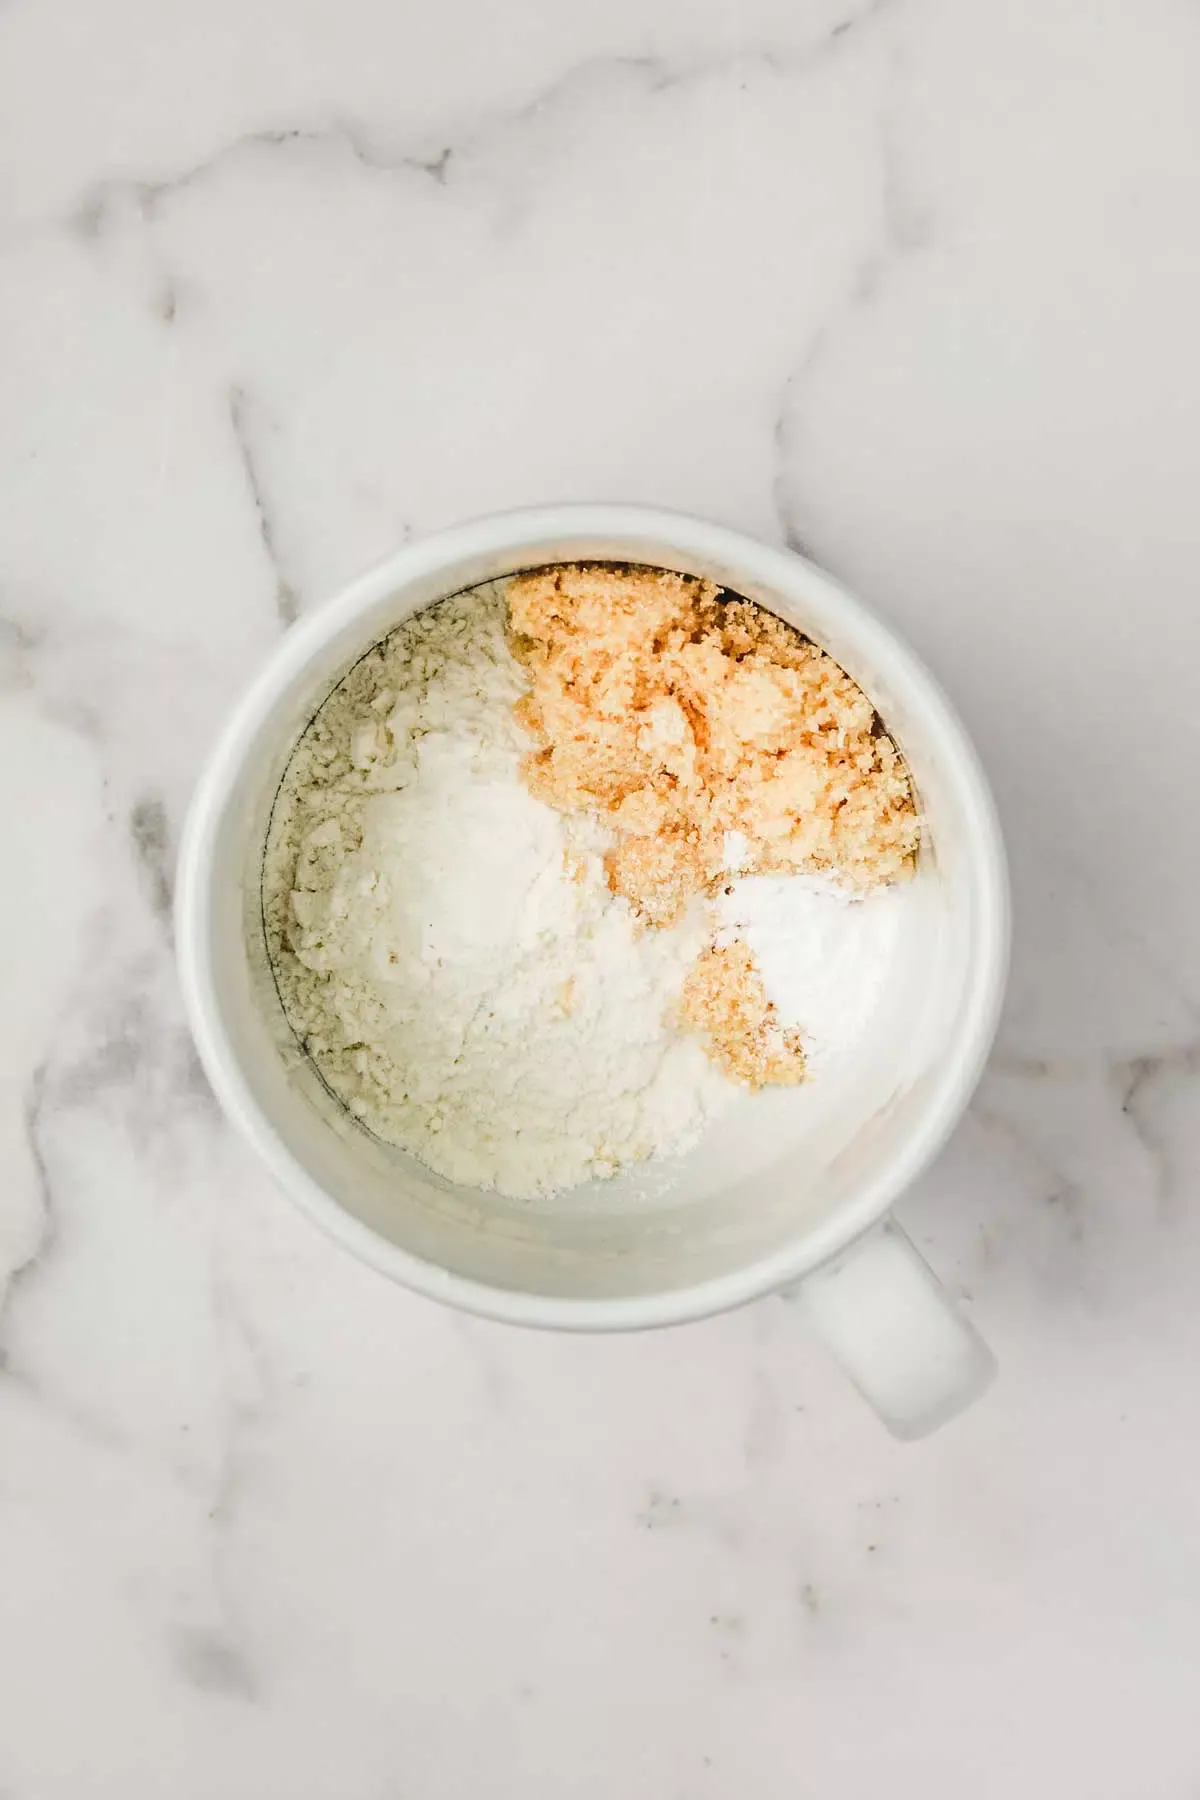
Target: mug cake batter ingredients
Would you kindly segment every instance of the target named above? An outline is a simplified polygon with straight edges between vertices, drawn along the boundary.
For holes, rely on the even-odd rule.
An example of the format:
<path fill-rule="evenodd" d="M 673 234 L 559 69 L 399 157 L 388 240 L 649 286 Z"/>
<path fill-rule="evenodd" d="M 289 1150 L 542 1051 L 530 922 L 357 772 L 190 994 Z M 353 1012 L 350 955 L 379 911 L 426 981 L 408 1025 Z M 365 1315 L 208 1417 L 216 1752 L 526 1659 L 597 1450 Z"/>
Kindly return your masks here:
<path fill-rule="evenodd" d="M 519 773 L 530 744 L 514 713 L 527 683 L 507 644 L 504 592 L 488 587 L 446 600 L 411 619 L 356 666 L 317 715 L 291 760 L 272 819 L 263 881 L 269 944 L 286 1015 L 330 1087 L 369 1128 L 455 1181 L 531 1197 L 687 1143 L 733 1092 L 695 1040 L 674 1024 L 685 976 L 710 940 L 711 923 L 698 906 L 671 931 L 647 932 L 610 888 L 603 863 L 612 835 L 584 816 L 569 817 L 531 796 Z"/>
<path fill-rule="evenodd" d="M 525 1198 L 559 1189 L 691 1142 L 739 1088 L 795 1084 L 868 1031 L 896 943 L 895 895 L 879 891 L 912 871 L 919 830 L 906 769 L 864 695 L 828 656 L 773 616 L 702 581 L 657 569 L 568 564 L 485 585 L 420 612 L 360 661 L 317 713 L 291 760 L 272 816 L 263 878 L 268 945 L 286 1015 L 330 1088 L 371 1130 L 455 1181 Z"/>

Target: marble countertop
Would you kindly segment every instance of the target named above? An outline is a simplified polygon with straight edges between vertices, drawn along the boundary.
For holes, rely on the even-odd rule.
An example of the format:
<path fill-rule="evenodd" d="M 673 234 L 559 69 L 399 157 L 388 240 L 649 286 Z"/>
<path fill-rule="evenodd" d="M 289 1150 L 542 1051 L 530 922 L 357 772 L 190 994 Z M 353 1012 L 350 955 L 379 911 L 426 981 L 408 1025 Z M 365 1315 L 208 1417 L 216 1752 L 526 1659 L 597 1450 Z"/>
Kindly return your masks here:
<path fill-rule="evenodd" d="M 4 1001 L 0 1024 L 0 1796 L 27 1800 L 871 1800 L 882 1791 L 929 1800 L 1194 1800 L 1200 1792 L 1200 1212 L 1200 857 L 1194 796 L 1200 745 L 1200 10 L 1184 1 L 626 0 L 401 6 L 378 0 L 6 0 L 0 7 L 0 780 L 4 801 Z M 779 1300 L 701 1325 L 623 1341 L 558 1340 L 460 1319 L 392 1288 L 329 1246 L 278 1194 L 217 1116 L 188 1047 L 173 971 L 168 902 L 180 819 L 207 744 L 238 689 L 293 619 L 408 536 L 505 504 L 564 498 L 636 498 L 704 514 L 807 550 L 899 624 L 943 678 L 975 733 L 998 793 L 1014 860 L 1015 974 L 997 1053 L 966 1123 L 901 1215 L 999 1352 L 1000 1385 L 963 1421 L 916 1447 L 890 1441 Z"/>

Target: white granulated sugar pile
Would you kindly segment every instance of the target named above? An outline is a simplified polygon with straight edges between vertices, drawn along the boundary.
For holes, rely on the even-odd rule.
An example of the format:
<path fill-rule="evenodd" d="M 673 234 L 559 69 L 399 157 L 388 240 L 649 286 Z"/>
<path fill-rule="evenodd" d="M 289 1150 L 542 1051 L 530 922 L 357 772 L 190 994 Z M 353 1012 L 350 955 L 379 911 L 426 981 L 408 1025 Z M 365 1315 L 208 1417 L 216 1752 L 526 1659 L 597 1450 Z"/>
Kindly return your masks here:
<path fill-rule="evenodd" d="M 512 713 L 526 682 L 506 643 L 504 593 L 488 586 L 421 612 L 359 663 L 323 707 L 292 758 L 272 821 L 263 878 L 268 934 L 285 1013 L 329 1085 L 369 1129 L 455 1181 L 528 1198 L 616 1170 L 622 1164 L 686 1145 L 735 1090 L 671 1019 L 684 975 L 712 932 L 702 906 L 670 931 L 640 930 L 627 903 L 611 894 L 601 860 L 609 839 L 597 824 L 560 814 L 530 796 L 519 775 L 528 742 Z"/>
<path fill-rule="evenodd" d="M 901 887 L 883 887 L 861 897 L 849 894 L 826 876 L 744 876 L 732 882 L 716 902 L 721 924 L 718 941 L 743 940 L 751 950 L 781 1026 L 801 1029 L 808 1065 L 815 1073 L 852 1048 L 869 1028 L 895 960 L 906 895 Z M 736 846 L 726 860 L 736 867 Z"/>

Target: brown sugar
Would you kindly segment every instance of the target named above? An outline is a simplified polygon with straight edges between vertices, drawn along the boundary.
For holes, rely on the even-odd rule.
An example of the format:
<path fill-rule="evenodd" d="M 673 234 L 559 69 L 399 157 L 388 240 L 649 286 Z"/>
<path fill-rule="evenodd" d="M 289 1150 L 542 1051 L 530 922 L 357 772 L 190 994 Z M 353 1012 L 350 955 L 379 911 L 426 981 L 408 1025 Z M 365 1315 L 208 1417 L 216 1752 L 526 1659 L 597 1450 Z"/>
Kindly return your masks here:
<path fill-rule="evenodd" d="M 514 650 L 529 675 L 530 689 L 517 710 L 537 746 L 524 765 L 530 791 L 559 810 L 600 815 L 616 832 L 606 865 L 610 885 L 654 927 L 674 923 L 692 899 L 727 879 L 731 861 L 740 873 L 829 872 L 847 886 L 866 889 L 902 878 L 912 869 L 920 832 L 907 770 L 866 696 L 830 656 L 774 615 L 745 599 L 725 599 L 713 583 L 666 570 L 610 564 L 567 564 L 514 576 L 507 593 Z M 735 945 L 702 958 L 685 990 L 684 1019 L 707 1038 L 711 1054 L 728 1072 L 754 1085 L 802 1079 L 803 1053 L 780 1033 L 748 949 Z"/>
<path fill-rule="evenodd" d="M 781 1029 L 748 945 L 738 941 L 706 951 L 686 977 L 680 1000 L 680 1022 L 701 1036 L 712 1059 L 734 1079 L 756 1088 L 765 1085 L 795 1085 L 804 1079 L 805 1061 L 799 1032 Z"/>
<path fill-rule="evenodd" d="M 727 832 L 746 840 L 741 872 L 828 871 L 848 885 L 867 888 L 904 876 L 911 867 L 919 830 L 905 766 L 865 695 L 829 656 L 770 613 L 744 600 L 721 600 L 714 584 L 668 571 L 607 565 L 564 565 L 515 576 L 507 590 L 515 647 L 529 674 L 531 687 L 520 716 L 539 744 L 525 768 L 531 791 L 559 809 L 604 814 L 621 835 L 609 862 L 610 883 L 656 924 L 671 923 L 692 895 L 713 886 L 725 872 Z"/>

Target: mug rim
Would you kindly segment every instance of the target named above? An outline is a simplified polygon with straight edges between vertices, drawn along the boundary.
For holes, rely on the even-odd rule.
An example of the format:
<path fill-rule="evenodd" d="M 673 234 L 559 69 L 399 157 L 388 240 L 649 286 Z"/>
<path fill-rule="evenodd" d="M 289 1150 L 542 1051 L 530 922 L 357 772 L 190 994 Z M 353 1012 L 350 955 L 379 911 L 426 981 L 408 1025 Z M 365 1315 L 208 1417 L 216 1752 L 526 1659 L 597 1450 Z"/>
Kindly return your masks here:
<path fill-rule="evenodd" d="M 186 1014 L 202 1065 L 225 1114 L 261 1157 L 283 1191 L 336 1241 L 369 1265 L 419 1293 L 496 1321 L 593 1332 L 632 1329 L 697 1320 L 793 1284 L 872 1229 L 942 1149 L 974 1093 L 995 1036 L 1007 977 L 1011 923 L 1007 864 L 996 807 L 974 745 L 940 684 L 906 641 L 842 584 L 799 553 L 683 513 L 631 503 L 575 503 L 515 509 L 451 526 L 398 550 L 292 626 L 238 701 L 203 767 L 187 816 L 179 854 L 175 905 L 176 955 Z M 977 952 L 949 1057 L 900 1152 L 866 1179 L 844 1203 L 766 1257 L 696 1284 L 626 1297 L 582 1299 L 504 1288 L 456 1273 L 389 1241 L 345 1210 L 290 1151 L 250 1089 L 223 1019 L 211 954 L 213 852 L 222 822 L 255 739 L 294 680 L 332 638 L 387 595 L 476 556 L 572 537 L 653 540 L 735 568 L 786 595 L 799 586 L 852 623 L 856 637 L 874 638 L 918 705 L 948 772 L 959 788 L 968 825 L 967 855 L 979 901 Z"/>

